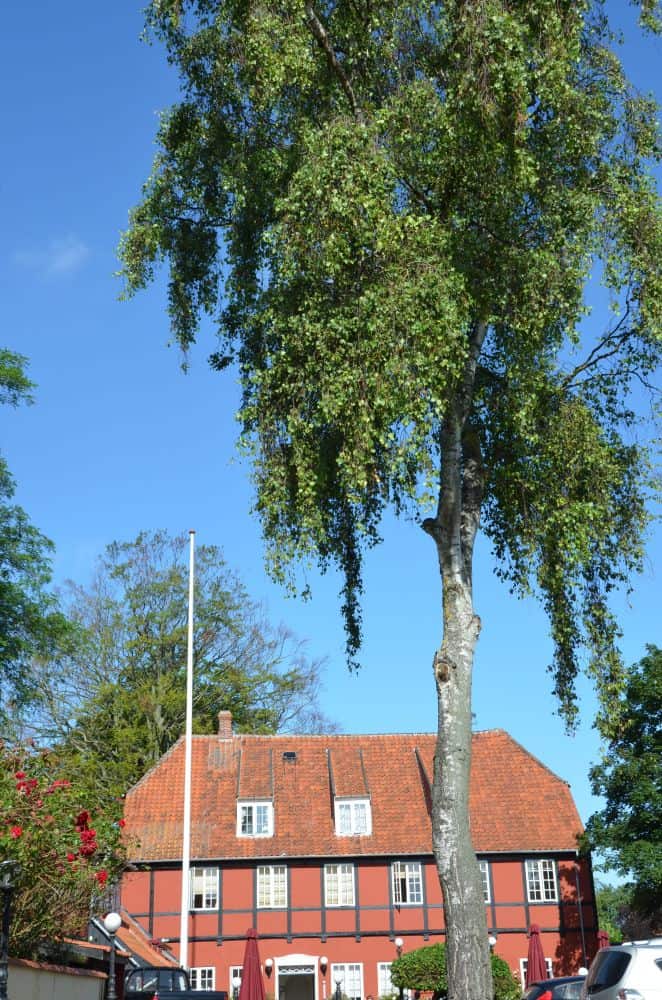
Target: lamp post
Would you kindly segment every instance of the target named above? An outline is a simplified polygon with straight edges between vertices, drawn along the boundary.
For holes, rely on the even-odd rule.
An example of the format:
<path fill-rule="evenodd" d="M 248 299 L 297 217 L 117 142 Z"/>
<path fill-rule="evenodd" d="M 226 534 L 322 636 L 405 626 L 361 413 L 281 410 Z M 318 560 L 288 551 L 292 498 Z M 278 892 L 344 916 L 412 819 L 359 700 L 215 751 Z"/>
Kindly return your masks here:
<path fill-rule="evenodd" d="M 109 970 L 106 995 L 107 1000 L 117 1000 L 116 985 L 116 972 L 115 968 L 116 952 L 116 933 L 119 929 L 122 923 L 120 915 L 115 912 L 111 912 L 106 915 L 103 922 L 105 928 L 109 935 L 110 945 Z"/>
<path fill-rule="evenodd" d="M 13 891 L 20 872 L 20 864 L 14 860 L 6 860 L 0 864 L 0 890 L 2 894 L 2 914 L 0 936 L 0 1000 L 7 1000 L 8 965 L 9 949 L 9 933 L 11 918 L 11 903 Z"/>
<path fill-rule="evenodd" d="M 404 940 L 400 937 L 396 937 L 394 942 L 398 959 L 400 959 L 402 955 L 404 944 Z M 399 1000 L 403 1000 L 404 996 L 404 989 L 402 985 L 399 988 Z"/>

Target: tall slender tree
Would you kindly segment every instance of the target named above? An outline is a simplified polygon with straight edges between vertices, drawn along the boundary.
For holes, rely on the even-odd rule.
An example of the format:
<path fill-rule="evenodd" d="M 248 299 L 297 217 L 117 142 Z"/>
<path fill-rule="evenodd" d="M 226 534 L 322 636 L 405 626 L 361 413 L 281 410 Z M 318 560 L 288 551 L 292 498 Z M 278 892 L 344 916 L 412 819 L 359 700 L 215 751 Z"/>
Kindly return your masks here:
<path fill-rule="evenodd" d="M 442 640 L 433 660 L 439 723 L 433 794 L 433 840 L 447 921 L 449 998 L 485 1000 L 492 996 L 484 903 L 468 822 L 472 663 L 480 626 L 472 595 L 473 550 L 479 524 L 492 543 L 499 572 L 517 592 L 537 591 L 549 615 L 554 646 L 553 677 L 561 711 L 571 725 L 576 715 L 575 680 L 582 663 L 597 685 L 606 719 L 623 677 L 607 595 L 639 565 L 647 486 L 645 457 L 633 434 L 628 394 L 633 379 L 648 385 L 660 350 L 660 214 L 649 162 L 658 154 L 653 101 L 635 94 L 623 74 L 600 0 L 446 0 L 442 3 L 358 0 L 152 0 L 146 21 L 181 74 L 183 99 L 162 117 L 155 166 L 121 247 L 128 294 L 148 284 L 158 263 L 169 261 L 169 311 L 174 335 L 185 350 L 195 338 L 201 313 L 218 319 L 219 344 L 210 361 L 219 371 L 236 361 L 242 382 L 243 441 L 252 459 L 259 516 L 274 577 L 291 582 L 299 558 L 339 565 L 350 662 L 355 660 L 361 637 L 362 557 L 380 538 L 380 521 L 387 507 L 412 518 L 430 536 L 441 573 Z M 591 273 L 601 276 L 614 308 L 604 329 L 588 319 L 583 290 Z M 653 0 L 641 9 L 648 25 L 656 28 L 659 5 Z"/>

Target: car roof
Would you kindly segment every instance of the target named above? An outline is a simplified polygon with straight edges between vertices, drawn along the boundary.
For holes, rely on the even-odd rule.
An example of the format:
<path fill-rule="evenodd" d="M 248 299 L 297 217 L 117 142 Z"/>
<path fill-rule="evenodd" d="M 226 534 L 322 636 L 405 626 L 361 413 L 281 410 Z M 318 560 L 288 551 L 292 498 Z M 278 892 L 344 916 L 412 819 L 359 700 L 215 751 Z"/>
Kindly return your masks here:
<path fill-rule="evenodd" d="M 538 980 L 531 984 L 537 986 L 552 985 L 556 985 L 568 982 L 573 982 L 585 979 L 585 975 L 573 975 L 561 977 L 556 977 L 542 980 Z"/>

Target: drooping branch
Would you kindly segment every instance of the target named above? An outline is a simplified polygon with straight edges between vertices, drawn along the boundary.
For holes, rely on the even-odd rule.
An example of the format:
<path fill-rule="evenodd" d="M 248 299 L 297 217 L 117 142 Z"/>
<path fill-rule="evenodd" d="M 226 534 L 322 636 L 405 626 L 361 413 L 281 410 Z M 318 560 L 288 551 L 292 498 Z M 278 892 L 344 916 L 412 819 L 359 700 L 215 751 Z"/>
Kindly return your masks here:
<path fill-rule="evenodd" d="M 346 96 L 354 117 L 359 122 L 363 122 L 363 114 L 360 108 L 350 81 L 335 53 L 327 32 L 314 11 L 312 4 L 306 4 L 305 9 L 306 20 L 313 35 L 326 55 L 329 66 L 338 79 Z"/>

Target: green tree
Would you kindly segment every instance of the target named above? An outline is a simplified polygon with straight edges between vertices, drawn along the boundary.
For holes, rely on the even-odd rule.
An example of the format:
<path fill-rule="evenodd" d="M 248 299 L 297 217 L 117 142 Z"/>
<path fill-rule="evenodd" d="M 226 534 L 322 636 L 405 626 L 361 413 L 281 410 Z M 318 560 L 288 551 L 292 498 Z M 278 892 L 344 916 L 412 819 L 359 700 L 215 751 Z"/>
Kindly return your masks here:
<path fill-rule="evenodd" d="M 604 727 L 624 676 L 607 595 L 640 565 L 647 483 L 645 455 L 630 431 L 634 419 L 627 402 L 632 379 L 649 384 L 660 351 L 660 213 L 649 161 L 657 155 L 654 102 L 631 91 L 599 0 L 447 0 L 443 3 L 354 0 L 266 0 L 258 5 L 230 0 L 153 0 L 146 21 L 181 74 L 184 98 L 162 117 L 155 166 L 120 248 L 128 294 L 148 284 L 158 263 L 169 261 L 168 307 L 175 338 L 186 351 L 204 313 L 218 319 L 219 344 L 210 361 L 219 371 L 236 361 L 242 381 L 243 442 L 253 463 L 256 503 L 272 573 L 295 588 L 299 560 L 339 566 L 350 663 L 355 660 L 361 637 L 362 558 L 380 539 L 381 517 L 388 508 L 413 519 L 431 538 L 441 574 L 442 640 L 433 660 L 439 723 L 433 790 L 433 842 L 447 921 L 449 994 L 452 1000 L 486 1000 L 492 995 L 484 902 L 468 821 L 472 664 L 480 627 L 472 595 L 473 550 L 479 524 L 492 543 L 499 573 L 516 593 L 539 593 L 550 618 L 555 657 L 550 667 L 561 712 L 571 725 L 576 715 L 575 678 L 584 665 L 602 698 Z M 613 309 L 605 330 L 588 321 L 583 289 L 590 274 L 601 276 Z M 648 24 L 656 24 L 656 0 L 643 8 Z"/>
<path fill-rule="evenodd" d="M 662 649 L 649 645 L 647 653 L 632 670 L 619 701 L 618 725 L 606 745 L 602 760 L 589 771 L 593 794 L 604 797 L 605 807 L 591 816 L 587 824 L 587 834 L 591 847 L 601 852 L 607 867 L 630 881 L 631 907 L 643 915 L 657 913 L 660 921 L 662 893 L 662 657 Z"/>
<path fill-rule="evenodd" d="M 596 900 L 599 928 L 608 934 L 610 943 L 620 943 L 623 939 L 623 926 L 625 918 L 631 907 L 632 891 L 630 887 L 625 885 L 613 886 L 596 882 Z"/>
<path fill-rule="evenodd" d="M 70 584 L 67 611 L 80 630 L 81 642 L 56 664 L 45 660 L 35 668 L 40 700 L 40 711 L 31 710 L 31 733 L 67 754 L 87 785 L 114 794 L 124 794 L 173 744 L 185 728 L 188 603 L 188 536 L 173 537 L 164 532 L 141 532 L 133 542 L 110 544 L 100 559 L 90 588 Z M 322 662 L 306 658 L 304 645 L 283 626 L 274 627 L 234 573 L 229 570 L 218 546 L 198 546 L 195 554 L 194 677 L 193 717 L 195 732 L 216 732 L 219 710 L 231 710 L 238 731 L 266 733 L 280 731 L 316 732 L 335 728 L 319 709 Z"/>
<path fill-rule="evenodd" d="M 47 589 L 51 579 L 51 565 L 52 543 L 33 526 L 24 510 L 14 503 L 15 483 L 5 460 L 0 455 L 0 720 L 2 731 L 6 733 L 19 706 L 29 698 L 31 691 L 31 665 L 34 655 L 51 656 L 55 649 L 73 640 L 72 630 L 58 608 L 55 596 Z M 0 349 L 0 403 L 16 406 L 21 402 L 31 402 L 33 385 L 25 374 L 27 358 L 6 349 Z"/>
<path fill-rule="evenodd" d="M 16 861 L 20 867 L 15 880 L 10 939 L 10 954 L 15 957 L 35 958 L 46 946 L 51 954 L 54 946 L 66 937 L 85 935 L 90 912 L 95 902 L 107 892 L 107 885 L 117 879 L 124 865 L 124 850 L 121 843 L 121 803 L 110 801 L 104 808 L 72 781 L 66 765 L 54 753 L 18 746 L 0 745 L 0 861 Z"/>

